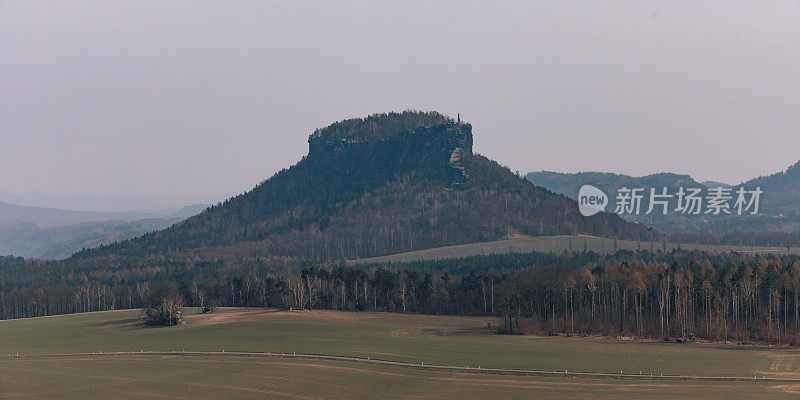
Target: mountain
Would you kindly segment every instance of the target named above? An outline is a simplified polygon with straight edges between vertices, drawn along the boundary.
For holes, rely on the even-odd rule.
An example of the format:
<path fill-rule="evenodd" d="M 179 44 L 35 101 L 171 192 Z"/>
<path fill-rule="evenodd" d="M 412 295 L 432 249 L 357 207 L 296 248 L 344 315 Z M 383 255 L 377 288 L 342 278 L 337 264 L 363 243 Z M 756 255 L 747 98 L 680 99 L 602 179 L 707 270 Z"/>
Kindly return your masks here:
<path fill-rule="evenodd" d="M 760 187 L 763 192 L 760 197 L 758 215 L 709 216 L 704 214 L 698 215 L 683 215 L 670 211 L 666 216 L 656 213 L 649 215 L 622 215 L 629 221 L 642 223 L 669 234 L 709 235 L 723 236 L 738 232 L 777 232 L 792 233 L 800 231 L 800 161 L 783 172 L 757 178 L 732 187 L 739 188 L 754 189 Z M 645 198 L 644 204 L 648 204 L 650 187 L 658 192 L 664 188 L 668 188 L 668 193 L 676 193 L 679 188 L 701 188 L 706 195 L 709 188 L 720 187 L 732 188 L 731 185 L 713 181 L 698 182 L 689 176 L 669 173 L 662 173 L 638 177 L 619 174 L 597 172 L 563 173 L 543 171 L 527 173 L 526 178 L 534 184 L 576 199 L 579 188 L 585 184 L 591 184 L 600 188 L 613 200 L 619 188 L 645 188 Z M 777 245 L 785 244 L 772 235 L 768 241 L 761 244 Z M 674 210 L 677 205 L 674 197 L 670 203 L 670 209 Z M 687 235 L 682 239 L 691 239 Z"/>
<path fill-rule="evenodd" d="M 615 215 L 604 213 L 588 218 L 581 216 L 574 201 L 534 185 L 499 164 L 472 152 L 472 126 L 434 112 L 407 111 L 402 113 L 376 114 L 362 119 L 345 120 L 315 131 L 310 137 L 308 155 L 290 168 L 282 170 L 247 193 L 232 198 L 170 228 L 120 243 L 76 254 L 70 262 L 141 264 L 163 259 L 232 260 L 250 257 L 276 256 L 320 260 L 348 259 L 383 255 L 435 247 L 500 239 L 516 232 L 532 235 L 572 234 L 577 233 L 625 238 L 652 238 L 660 235 L 642 226 L 626 222 Z"/>

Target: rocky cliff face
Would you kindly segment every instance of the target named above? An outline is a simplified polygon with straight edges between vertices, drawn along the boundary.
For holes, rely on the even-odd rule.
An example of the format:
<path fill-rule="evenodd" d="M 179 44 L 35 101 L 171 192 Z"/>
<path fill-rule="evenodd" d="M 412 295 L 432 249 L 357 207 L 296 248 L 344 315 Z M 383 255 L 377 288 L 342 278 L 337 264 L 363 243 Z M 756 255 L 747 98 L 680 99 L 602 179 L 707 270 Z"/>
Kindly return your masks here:
<path fill-rule="evenodd" d="M 314 168 L 322 169 L 339 174 L 370 176 L 370 180 L 386 180 L 398 175 L 416 172 L 423 174 L 426 178 L 457 182 L 463 182 L 466 178 L 462 161 L 472 154 L 473 137 L 471 124 L 457 123 L 444 117 L 436 120 L 423 119 L 420 123 L 435 122 L 431 125 L 422 125 L 409 128 L 409 124 L 397 127 L 398 131 L 381 130 L 382 135 L 373 134 L 376 122 L 367 120 L 358 125 L 348 125 L 348 129 L 333 129 L 315 132 L 309 139 L 309 153 L 307 160 Z"/>

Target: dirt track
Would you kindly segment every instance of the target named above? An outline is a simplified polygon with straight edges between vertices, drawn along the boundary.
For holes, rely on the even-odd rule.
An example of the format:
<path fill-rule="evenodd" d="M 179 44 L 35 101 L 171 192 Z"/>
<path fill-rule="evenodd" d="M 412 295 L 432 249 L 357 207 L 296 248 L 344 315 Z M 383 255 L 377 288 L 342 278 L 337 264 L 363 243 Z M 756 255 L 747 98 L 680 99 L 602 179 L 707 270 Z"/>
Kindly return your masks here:
<path fill-rule="evenodd" d="M 30 359 L 76 357 L 148 356 L 188 356 L 255 357 L 325 360 L 340 361 L 432 370 L 489 374 L 539 376 L 551 376 L 624 379 L 651 380 L 693 381 L 708 381 L 775 382 L 800 383 L 800 378 L 725 376 L 664 375 L 612 373 L 569 371 L 532 370 L 522 369 L 486 368 L 470 366 L 463 366 L 441 365 L 393 361 L 367 358 L 314 354 L 255 352 L 173 351 L 143 351 L 139 352 L 80 353 L 35 355 L 37 356 L 15 355 L 0 357 L 8 359 Z M 797 385 L 785 385 L 788 390 L 797 390 Z"/>
<path fill-rule="evenodd" d="M 207 325 L 266 320 L 278 320 L 309 321 L 348 324 L 361 324 L 374 322 L 384 324 L 395 322 L 397 326 L 413 328 L 461 331 L 476 330 L 486 330 L 486 323 L 499 324 L 502 320 L 492 317 L 471 317 L 416 314 L 400 314 L 373 312 L 356 312 L 344 314 L 342 312 L 326 310 L 288 310 L 262 309 L 233 309 L 223 308 L 214 313 L 189 315 L 184 317 L 186 325 Z"/>

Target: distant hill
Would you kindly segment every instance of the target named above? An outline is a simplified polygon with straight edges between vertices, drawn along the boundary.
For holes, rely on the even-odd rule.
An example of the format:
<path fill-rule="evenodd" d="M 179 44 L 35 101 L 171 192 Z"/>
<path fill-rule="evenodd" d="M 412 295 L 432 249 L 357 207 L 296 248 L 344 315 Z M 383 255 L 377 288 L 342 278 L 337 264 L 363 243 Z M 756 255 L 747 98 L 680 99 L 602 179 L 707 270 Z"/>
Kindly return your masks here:
<path fill-rule="evenodd" d="M 42 226 L 46 226 L 107 221 L 130 221 L 157 218 L 185 218 L 198 213 L 208 206 L 200 204 L 188 206 L 175 210 L 165 210 L 154 212 L 140 212 L 136 211 L 122 212 L 110 212 L 80 211 L 51 208 L 37 207 L 0 202 L 0 224 L 15 222 L 33 223 Z"/>
<path fill-rule="evenodd" d="M 151 218 L 131 221 L 103 221 L 42 227 L 28 222 L 12 222 L 0 224 L 0 254 L 12 254 L 28 258 L 47 259 L 60 259 L 65 258 L 80 250 L 93 248 L 136 237 L 156 230 L 163 229 L 183 220 L 183 218 Z"/>
<path fill-rule="evenodd" d="M 6 203 L 0 203 L 0 254 L 11 254 L 28 258 L 55 259 L 65 258 L 78 251 L 133 238 L 156 230 L 163 229 L 200 212 L 208 206 L 199 204 L 175 209 L 148 213 L 144 212 L 90 212 L 26 206 Z"/>
<path fill-rule="evenodd" d="M 794 233 L 800 231 L 800 162 L 783 172 L 756 178 L 738 185 L 751 189 L 759 187 L 765 192 L 760 196 L 759 215 L 735 216 L 717 216 L 711 217 L 706 215 L 686 216 L 671 212 L 664 216 L 657 213 L 649 215 L 623 215 L 627 220 L 645 224 L 666 233 L 674 234 L 717 235 L 721 236 L 737 232 L 758 232 L 762 233 L 771 232 Z M 534 184 L 565 195 L 571 198 L 576 198 L 579 188 L 585 184 L 592 184 L 602 189 L 613 199 L 619 188 L 645 188 L 645 193 L 649 193 L 650 187 L 659 190 L 665 187 L 674 194 L 679 187 L 690 188 L 732 187 L 728 184 L 712 181 L 698 182 L 689 176 L 669 173 L 662 173 L 638 177 L 619 174 L 595 172 L 565 173 L 544 171 L 527 173 L 526 178 Z M 771 237 L 769 241 L 761 244 L 780 245 L 782 240 Z M 676 205 L 674 199 L 670 206 L 673 210 Z"/>
<path fill-rule="evenodd" d="M 116 220 L 121 220 L 128 221 L 146 218 L 153 218 L 157 216 L 156 214 L 143 212 L 103 212 L 81 211 L 66 210 L 53 208 L 36 207 L 0 202 L 0 223 L 17 222 L 24 222 L 33 223 L 39 225 L 56 225 L 103 221 Z"/>
<path fill-rule="evenodd" d="M 721 187 L 728 188 L 733 186 L 727 183 L 716 181 L 704 181 L 700 183 L 707 187 L 712 188 L 717 187 Z"/>
<path fill-rule="evenodd" d="M 633 239 L 659 237 L 659 233 L 605 213 L 588 218 L 581 216 L 574 201 L 536 186 L 502 166 L 472 151 L 472 127 L 437 113 L 408 111 L 342 121 L 316 131 L 309 137 L 309 154 L 295 165 L 279 172 L 250 191 L 230 199 L 170 228 L 120 243 L 76 254 L 70 263 L 145 263 L 163 259 L 233 260 L 245 257 L 281 256 L 320 260 L 354 259 L 450 245 L 502 239 L 515 232 L 531 235 L 575 234 L 580 233 Z"/>
<path fill-rule="evenodd" d="M 527 173 L 526 178 L 534 184 L 575 199 L 582 184 L 592 184 L 604 190 L 610 196 L 622 187 L 633 188 L 657 188 L 668 187 L 673 194 L 679 187 L 699 187 L 704 185 L 696 181 L 688 175 L 682 175 L 670 173 L 661 173 L 638 177 L 621 174 L 598 172 L 563 173 L 546 171 Z"/>
<path fill-rule="evenodd" d="M 173 212 L 187 203 L 184 197 L 163 192 L 158 195 L 134 194 L 65 194 L 33 192 L 14 192 L 6 190 L 0 184 L 0 202 L 44 208 L 51 208 L 67 210 L 77 210 L 95 212 L 101 212 L 134 211 L 138 214 L 155 214 L 159 216 L 169 212 Z M 217 196 L 210 195 L 212 199 Z"/>
<path fill-rule="evenodd" d="M 769 175 L 759 177 L 743 183 L 742 185 L 746 187 L 760 187 L 764 192 L 761 208 L 764 213 L 775 216 L 780 215 L 788 217 L 795 217 L 800 216 L 800 162 L 789 167 L 784 171 Z"/>
<path fill-rule="evenodd" d="M 192 205 L 184 206 L 178 209 L 169 209 L 163 210 L 158 213 L 159 217 L 165 219 L 170 219 L 175 218 L 180 219 L 184 219 L 198 214 L 210 206 L 206 204 L 194 204 Z"/>

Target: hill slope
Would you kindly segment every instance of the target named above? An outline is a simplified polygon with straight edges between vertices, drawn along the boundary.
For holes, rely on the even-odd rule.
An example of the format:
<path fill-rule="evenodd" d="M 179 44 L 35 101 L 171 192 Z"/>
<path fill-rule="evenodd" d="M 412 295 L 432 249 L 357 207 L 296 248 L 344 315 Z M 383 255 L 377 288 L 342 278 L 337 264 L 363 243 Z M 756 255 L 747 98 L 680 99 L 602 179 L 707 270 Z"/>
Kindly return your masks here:
<path fill-rule="evenodd" d="M 516 231 L 531 235 L 574 234 L 579 233 L 626 238 L 651 237 L 658 234 L 609 214 L 599 214 L 588 219 L 581 216 L 574 201 L 535 186 L 496 163 L 472 152 L 472 130 L 470 124 L 458 123 L 439 113 L 409 112 L 377 115 L 339 122 L 314 132 L 309 139 L 309 154 L 292 167 L 281 171 L 252 190 L 213 207 L 171 228 L 118 244 L 76 254 L 74 260 L 105 258 L 143 260 L 154 255 L 180 255 L 203 259 L 232 259 L 270 255 L 298 257 L 310 259 L 333 259 L 368 257 L 449 245 L 501 239 Z"/>
<path fill-rule="evenodd" d="M 162 217 L 153 213 L 141 212 L 109 212 L 79 211 L 29 206 L 0 202 L 0 224 L 12 222 L 22 222 L 33 223 L 39 225 L 56 225 L 117 220 L 122 221 L 130 221 L 138 219 Z"/>
<path fill-rule="evenodd" d="M 200 212 L 208 206 L 199 204 L 173 209 L 154 212 L 97 212 L 26 206 L 0 202 L 0 254 L 13 254 L 18 256 L 43 259 L 56 259 L 68 257 L 77 251 L 136 237 L 156 230 L 163 229 Z"/>
<path fill-rule="evenodd" d="M 0 254 L 13 254 L 21 257 L 43 259 L 60 259 L 68 257 L 77 251 L 136 237 L 156 230 L 163 229 L 180 221 L 185 218 L 150 218 L 131 221 L 107 221 L 89 222 L 52 226 L 39 226 L 33 223 L 25 222 L 0 224 Z"/>
<path fill-rule="evenodd" d="M 658 188 L 665 187 L 669 188 L 671 194 L 680 187 L 700 187 L 705 185 L 696 181 L 688 175 L 682 175 L 671 173 L 661 173 L 638 177 L 612 173 L 596 172 L 563 173 L 547 171 L 527 173 L 526 178 L 536 185 L 540 186 L 572 198 L 576 197 L 579 189 L 582 185 L 589 183 L 594 184 L 612 194 L 621 187 L 634 188 L 644 187 L 648 188 L 653 187 Z"/>
<path fill-rule="evenodd" d="M 741 185 L 750 188 L 759 187 L 764 191 L 763 200 L 760 207 L 764 213 L 771 215 L 796 216 L 800 216 L 800 162 L 798 162 L 788 168 L 784 171 L 769 175 L 755 178 Z"/>
<path fill-rule="evenodd" d="M 665 216 L 657 213 L 649 215 L 623 215 L 626 220 L 642 223 L 669 234 L 714 235 L 722 236 L 739 232 L 759 232 L 763 235 L 768 232 L 782 232 L 787 233 L 800 231 L 800 162 L 790 167 L 786 171 L 753 179 L 736 186 L 751 189 L 759 186 L 764 193 L 760 196 L 759 215 L 728 216 L 684 215 L 672 211 Z M 600 188 L 613 199 L 619 188 L 645 188 L 645 206 L 650 188 L 655 188 L 657 192 L 666 187 L 673 195 L 680 187 L 689 188 L 700 188 L 706 191 L 710 187 L 731 187 L 726 184 L 710 181 L 700 183 L 688 176 L 669 173 L 662 173 L 638 177 L 619 174 L 595 172 L 565 173 L 543 171 L 527 173 L 526 178 L 535 184 L 572 198 L 576 197 L 580 187 L 585 184 L 591 184 Z M 789 237 L 777 239 L 761 238 L 767 242 L 761 244 L 782 245 Z M 673 211 L 677 205 L 674 197 L 669 205 Z M 791 243 L 797 244 L 796 240 L 791 239 Z"/>

